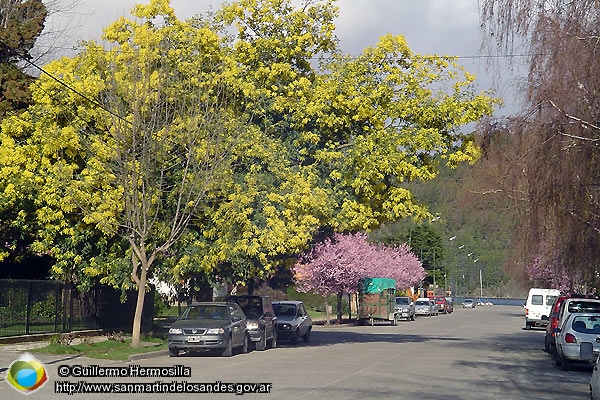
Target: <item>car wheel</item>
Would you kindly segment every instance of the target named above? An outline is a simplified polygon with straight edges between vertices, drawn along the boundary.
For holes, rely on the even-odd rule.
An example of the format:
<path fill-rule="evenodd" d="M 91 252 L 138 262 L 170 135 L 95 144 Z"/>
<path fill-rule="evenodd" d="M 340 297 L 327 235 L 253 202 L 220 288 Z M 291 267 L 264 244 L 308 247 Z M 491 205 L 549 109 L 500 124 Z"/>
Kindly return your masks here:
<path fill-rule="evenodd" d="M 248 353 L 249 342 L 249 338 L 247 334 L 244 337 L 243 345 L 242 346 L 241 353 L 244 354 Z"/>
<path fill-rule="evenodd" d="M 530 330 L 531 328 L 531 324 L 528 322 L 526 322 L 525 328 L 526 330 Z"/>
<path fill-rule="evenodd" d="M 260 351 L 264 351 L 266 348 L 266 344 L 267 340 L 266 337 L 266 330 L 262 332 L 261 339 L 257 342 L 256 343 L 256 350 Z"/>
<path fill-rule="evenodd" d="M 559 355 L 558 357 L 557 351 L 558 350 L 554 349 L 551 354 L 553 360 L 556 366 L 560 366 L 561 365 L 561 361 Z"/>
<path fill-rule="evenodd" d="M 270 348 L 276 348 L 277 346 L 277 332 L 275 329 L 273 332 L 273 338 L 271 339 Z"/>
<path fill-rule="evenodd" d="M 304 333 L 303 340 L 305 343 L 309 342 L 311 333 L 311 329 L 309 328 L 305 334 Z"/>
<path fill-rule="evenodd" d="M 222 356 L 227 357 L 231 357 L 233 353 L 233 349 L 232 338 L 233 337 L 229 336 L 227 344 L 227 347 L 223 350 L 222 355 Z"/>
<path fill-rule="evenodd" d="M 562 357 L 561 360 L 561 367 L 562 371 L 569 371 L 570 369 L 570 363 L 566 358 Z"/>
<path fill-rule="evenodd" d="M 179 349 L 171 348 L 169 346 L 168 351 L 168 353 L 170 357 L 178 357 L 179 355 Z"/>
<path fill-rule="evenodd" d="M 297 329 L 295 333 L 291 338 L 291 340 L 292 344 L 296 345 L 298 342 L 299 332 Z"/>

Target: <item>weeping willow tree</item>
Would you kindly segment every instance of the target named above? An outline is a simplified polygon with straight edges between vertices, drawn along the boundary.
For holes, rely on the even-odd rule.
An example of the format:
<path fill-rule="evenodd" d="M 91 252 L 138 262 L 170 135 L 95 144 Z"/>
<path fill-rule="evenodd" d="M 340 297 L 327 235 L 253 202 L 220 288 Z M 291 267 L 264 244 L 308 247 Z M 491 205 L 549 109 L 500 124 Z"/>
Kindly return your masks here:
<path fill-rule="evenodd" d="M 490 191 L 506 196 L 519 217 L 514 242 L 514 267 L 539 284 L 557 284 L 552 280 L 559 274 L 570 282 L 561 282 L 573 290 L 586 291 L 597 285 L 595 277 L 600 253 L 600 193 L 599 154 L 597 144 L 600 139 L 600 63 L 598 55 L 600 32 L 600 8 L 597 0 L 536 0 L 484 0 L 481 11 L 484 47 L 500 54 L 526 54 L 528 73 L 522 89 L 526 104 L 515 117 L 501 123 L 487 123 L 481 131 L 480 142 L 484 150 L 484 158 L 491 166 Z M 541 270 L 532 265 L 545 266 Z"/>

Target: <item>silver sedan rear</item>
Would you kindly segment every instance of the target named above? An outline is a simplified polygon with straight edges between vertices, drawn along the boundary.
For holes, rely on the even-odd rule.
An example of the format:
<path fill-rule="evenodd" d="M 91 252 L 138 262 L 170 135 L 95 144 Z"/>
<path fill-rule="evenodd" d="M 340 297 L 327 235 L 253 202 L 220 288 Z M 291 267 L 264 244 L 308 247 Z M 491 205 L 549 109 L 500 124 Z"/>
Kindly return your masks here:
<path fill-rule="evenodd" d="M 555 359 L 556 365 L 561 365 L 563 370 L 569 370 L 572 363 L 584 364 L 591 365 L 600 353 L 600 326 L 600 313 L 570 313 L 560 327 L 555 329 L 556 348 Z"/>

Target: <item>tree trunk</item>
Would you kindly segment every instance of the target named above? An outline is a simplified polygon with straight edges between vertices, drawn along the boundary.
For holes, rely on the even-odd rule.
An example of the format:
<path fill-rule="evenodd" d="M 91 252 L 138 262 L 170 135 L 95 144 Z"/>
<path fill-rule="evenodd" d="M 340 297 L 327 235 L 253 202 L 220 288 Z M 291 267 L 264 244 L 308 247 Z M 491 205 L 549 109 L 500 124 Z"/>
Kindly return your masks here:
<path fill-rule="evenodd" d="M 351 321 L 352 319 L 352 297 L 351 293 L 348 293 L 348 299 L 349 309 L 348 320 Z"/>
<path fill-rule="evenodd" d="M 132 332 L 132 347 L 139 347 L 140 345 L 141 326 L 144 303 L 147 277 L 147 271 L 146 267 L 142 264 L 139 280 L 136 280 L 137 282 L 138 295 L 137 296 L 136 308 L 134 316 Z"/>
<path fill-rule="evenodd" d="M 331 315 L 327 296 L 324 296 L 324 300 L 326 313 L 326 325 L 330 325 Z"/>
<path fill-rule="evenodd" d="M 342 323 L 342 298 L 343 294 L 344 293 L 340 292 L 338 293 L 337 294 L 337 321 L 338 325 L 341 325 Z"/>

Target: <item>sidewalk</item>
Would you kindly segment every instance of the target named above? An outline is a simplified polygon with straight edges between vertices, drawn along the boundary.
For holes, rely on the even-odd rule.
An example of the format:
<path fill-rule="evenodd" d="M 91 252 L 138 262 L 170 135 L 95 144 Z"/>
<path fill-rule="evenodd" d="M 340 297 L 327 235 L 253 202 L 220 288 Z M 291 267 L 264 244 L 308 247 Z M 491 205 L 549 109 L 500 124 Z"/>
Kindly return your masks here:
<path fill-rule="evenodd" d="M 43 334 L 0 338 L 0 381 L 5 380 L 6 371 L 13 362 L 25 353 L 32 353 L 37 358 L 45 364 L 54 364 L 60 362 L 71 363 L 81 359 L 91 360 L 80 354 L 62 354 L 36 353 L 36 349 L 44 347 L 48 345 L 52 337 L 57 337 L 56 333 L 51 334 Z M 101 331 L 84 331 L 80 332 L 73 332 L 74 336 L 72 346 L 86 341 L 97 342 L 108 340 L 105 334 Z M 166 356 L 169 354 L 165 349 L 157 351 L 129 355 L 128 363 L 138 360 Z M 119 361 L 104 359 L 93 359 L 95 363 L 121 363 L 124 361 Z"/>

